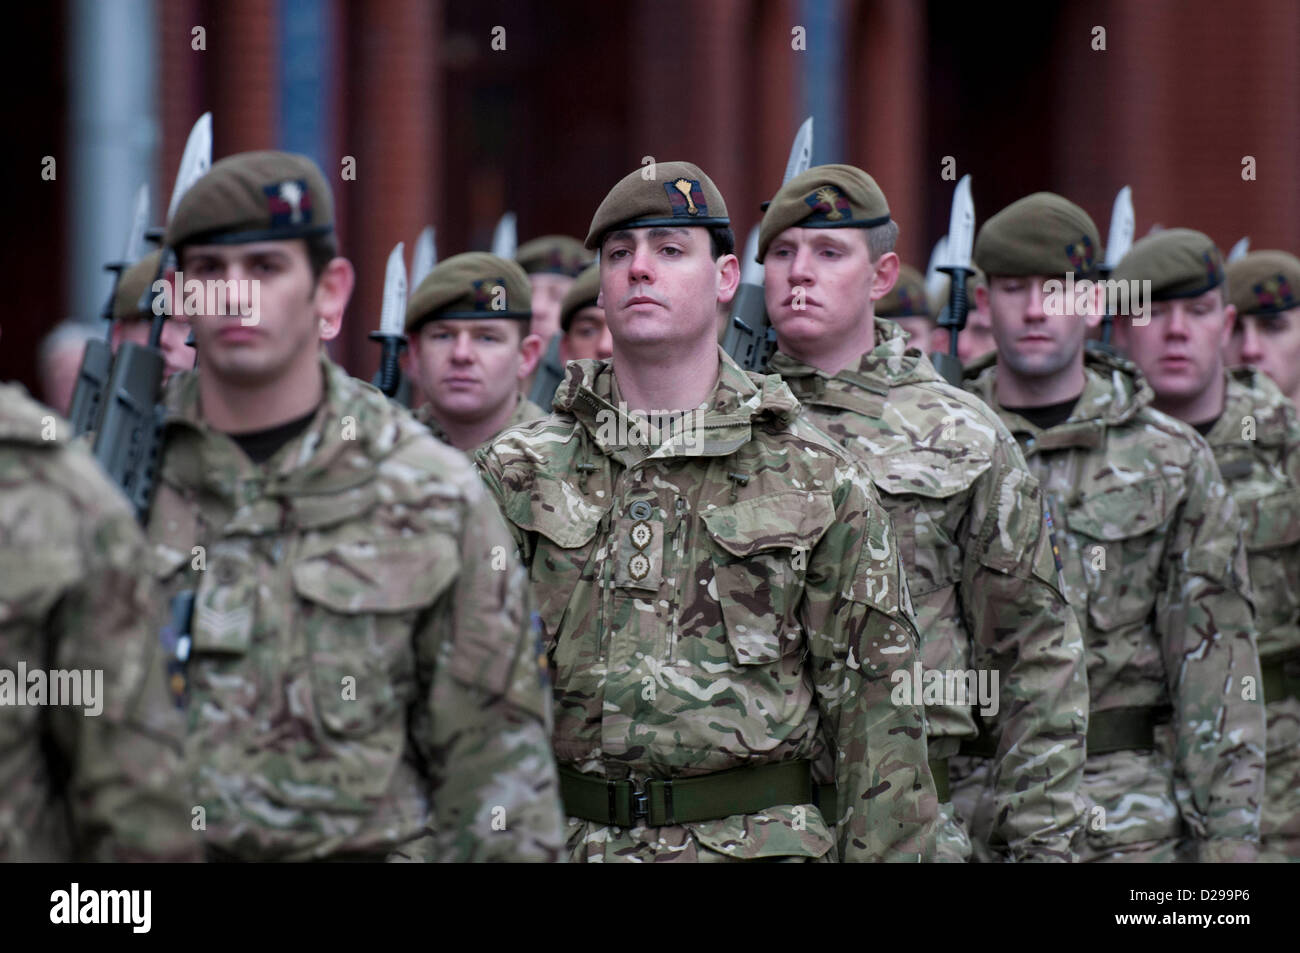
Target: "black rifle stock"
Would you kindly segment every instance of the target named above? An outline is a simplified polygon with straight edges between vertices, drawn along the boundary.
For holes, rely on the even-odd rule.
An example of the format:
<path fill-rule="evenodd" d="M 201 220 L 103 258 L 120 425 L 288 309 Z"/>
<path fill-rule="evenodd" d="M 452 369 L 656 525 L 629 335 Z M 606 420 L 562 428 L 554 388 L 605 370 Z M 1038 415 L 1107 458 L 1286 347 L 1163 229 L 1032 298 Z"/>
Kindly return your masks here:
<path fill-rule="evenodd" d="M 128 341 L 120 346 L 104 398 L 101 418 L 95 435 L 94 454 L 109 477 L 119 486 L 134 508 L 141 522 L 145 521 L 152 501 L 155 473 L 158 461 L 163 412 L 157 402 L 164 375 L 165 360 L 157 347 L 144 346 Z"/>
<path fill-rule="evenodd" d="M 108 299 L 101 313 L 107 327 L 105 340 L 88 339 L 86 345 L 68 414 L 74 435 L 81 435 L 92 429 L 99 417 L 103 395 L 108 384 L 113 361 L 111 345 L 114 319 L 114 304 L 121 276 L 128 266 L 126 263 L 112 263 L 104 267 L 115 275 Z"/>
<path fill-rule="evenodd" d="M 722 347 L 742 369 L 765 373 L 769 361 L 776 348 L 776 335 L 770 324 L 765 308 L 764 287 L 742 283 L 737 290 Z"/>

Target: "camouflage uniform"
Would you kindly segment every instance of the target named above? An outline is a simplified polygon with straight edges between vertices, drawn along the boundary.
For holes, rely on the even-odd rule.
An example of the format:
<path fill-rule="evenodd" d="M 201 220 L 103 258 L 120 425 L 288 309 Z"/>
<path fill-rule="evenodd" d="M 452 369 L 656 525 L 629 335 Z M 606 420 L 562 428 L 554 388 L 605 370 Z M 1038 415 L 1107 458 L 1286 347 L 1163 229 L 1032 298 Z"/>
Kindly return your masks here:
<path fill-rule="evenodd" d="M 544 417 L 546 412 L 526 398 L 520 395 L 512 414 L 504 429 Z M 444 443 L 450 444 L 447 434 L 435 417 L 431 405 L 424 404 L 414 412 L 415 417 L 429 429 L 431 433 Z"/>
<path fill-rule="evenodd" d="M 547 745 L 547 708 L 528 625 L 526 585 L 501 520 L 462 455 L 435 442 L 406 412 L 321 357 L 325 399 L 309 427 L 259 468 L 226 436 L 207 427 L 199 414 L 197 372 L 178 375 L 168 388 L 164 457 L 149 526 L 156 570 L 168 593 L 197 588 L 188 676 L 188 746 L 197 766 L 198 802 L 205 807 L 209 852 L 220 858 L 255 860 L 409 857 L 446 860 L 550 860 L 560 856 L 562 837 L 555 770 Z"/>
<path fill-rule="evenodd" d="M 1267 376 L 1251 367 L 1229 371 L 1224 411 L 1206 437 L 1243 519 L 1251 580 L 1258 611 L 1258 645 L 1264 677 L 1267 724 L 1266 794 L 1262 809 L 1260 860 L 1300 861 L 1300 698 L 1295 690 L 1300 679 L 1300 423 L 1295 409 Z M 1274 698 L 1269 690 L 1275 682 L 1289 686 L 1291 693 Z"/>
<path fill-rule="evenodd" d="M 771 362 L 803 405 L 809 419 L 855 455 L 869 471 L 894 524 L 921 635 L 921 662 L 927 670 L 991 669 L 999 673 L 996 723 L 1001 739 L 992 794 L 995 819 L 981 834 L 992 854 L 1020 860 L 1070 860 L 1083 815 L 1078 786 L 1083 767 L 1088 701 L 1081 632 L 1058 587 L 1049 534 L 1043 530 L 1041 493 L 1012 437 L 983 403 L 943 382 L 921 350 L 907 347 L 905 331 L 891 321 L 876 320 L 875 349 L 864 354 L 857 368 L 829 376 L 778 351 Z M 956 753 L 960 740 L 977 736 L 975 705 L 926 704 L 930 759 L 943 760 Z M 967 833 L 945 805 L 949 820 L 940 836 L 946 859 L 961 860 L 971 853 Z"/>
<path fill-rule="evenodd" d="M 146 547 L 131 512 L 86 451 L 69 442 L 67 425 L 13 386 L 0 386 L 0 669 L 17 682 L 20 662 L 28 671 L 102 671 L 96 716 L 92 707 L 18 705 L 17 696 L 0 702 L 0 861 L 133 860 L 191 860 L 199 857 L 198 841 L 190 829 L 190 802 L 184 795 L 180 717 L 167 694 L 155 632 L 146 622 L 153 602 L 150 580 L 138 572 Z M 43 439 L 48 424 L 56 428 L 53 441 Z"/>
<path fill-rule="evenodd" d="M 1174 860 L 1177 849 L 1198 860 L 1251 860 L 1257 849 L 1264 763 L 1264 708 L 1250 693 L 1260 681 L 1254 622 L 1238 513 L 1205 442 L 1187 426 L 1149 407 L 1153 392 L 1131 362 L 1086 350 L 1085 387 L 1070 419 L 1046 431 L 995 404 L 996 354 L 967 367 L 967 388 L 994 407 L 1021 445 L 1048 498 L 1061 547 L 1066 594 L 1086 633 L 1091 704 L 1088 755 L 1081 790 L 1088 802 L 1082 860 Z"/>
<path fill-rule="evenodd" d="M 569 817 L 569 849 L 580 860 L 918 860 L 932 854 L 937 802 L 926 756 L 922 707 L 891 704 L 891 673 L 916 661 L 916 637 L 889 521 L 871 488 L 841 451 L 798 417 L 798 404 L 777 376 L 748 376 L 721 351 L 720 374 L 694 442 L 679 435 L 658 445 L 635 441 L 635 425 L 624 418 L 611 362 L 571 361 L 549 417 L 507 432 L 476 455 L 486 481 L 506 515 L 531 574 L 556 680 L 555 752 L 562 765 L 596 778 L 692 778 L 741 767 L 810 760 L 814 781 L 838 784 L 838 816 L 825 816 L 810 803 L 792 803 L 700 822 L 620 826 Z"/>

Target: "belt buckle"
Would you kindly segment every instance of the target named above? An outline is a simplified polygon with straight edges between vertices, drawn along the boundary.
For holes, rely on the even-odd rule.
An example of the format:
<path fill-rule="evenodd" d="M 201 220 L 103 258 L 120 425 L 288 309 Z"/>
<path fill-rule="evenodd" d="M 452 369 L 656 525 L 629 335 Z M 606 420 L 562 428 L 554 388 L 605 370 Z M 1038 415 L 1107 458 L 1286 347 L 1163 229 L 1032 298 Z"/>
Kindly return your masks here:
<path fill-rule="evenodd" d="M 649 780 L 639 782 L 633 778 L 629 778 L 628 782 L 631 788 L 631 792 L 629 800 L 629 807 L 632 825 L 636 826 L 638 820 L 648 820 L 650 808 Z"/>

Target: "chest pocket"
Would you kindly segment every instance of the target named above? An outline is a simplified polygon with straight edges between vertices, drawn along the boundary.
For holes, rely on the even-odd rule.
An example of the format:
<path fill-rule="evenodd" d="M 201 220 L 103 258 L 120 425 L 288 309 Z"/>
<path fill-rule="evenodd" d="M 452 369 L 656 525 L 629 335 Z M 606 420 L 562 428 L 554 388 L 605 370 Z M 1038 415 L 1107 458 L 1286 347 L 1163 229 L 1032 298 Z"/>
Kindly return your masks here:
<path fill-rule="evenodd" d="M 548 645 L 553 650 L 568 606 L 577 591 L 595 580 L 600 571 L 601 558 L 592 558 L 597 545 L 594 541 L 609 506 L 599 506 L 588 503 L 575 491 L 563 484 L 551 483 L 541 488 L 542 495 L 526 512 L 511 516 L 522 529 L 537 534 L 529 570 L 531 589 Z"/>
<path fill-rule="evenodd" d="M 1290 490 L 1255 499 L 1239 501 L 1245 524 L 1246 546 L 1251 553 L 1268 551 L 1283 548 L 1300 543 L 1300 491 Z"/>
<path fill-rule="evenodd" d="M 1179 501 L 1162 481 L 1148 478 L 1142 482 L 1090 494 L 1068 504 L 1065 511 L 1072 542 L 1078 549 L 1076 566 L 1067 565 L 1067 573 L 1080 574 L 1087 597 L 1089 622 L 1102 631 L 1147 620 L 1163 584 L 1162 566 L 1167 539 L 1161 534 Z"/>
<path fill-rule="evenodd" d="M 711 543 L 711 558 L 716 595 L 724 623 L 729 662 L 738 666 L 770 664 L 801 649 L 803 642 L 796 614 L 803 595 L 806 568 L 813 549 L 834 520 L 834 510 L 828 495 L 788 490 L 704 511 L 701 516 Z"/>
<path fill-rule="evenodd" d="M 912 448 L 903 452 L 864 459 L 893 523 L 901 558 L 913 597 L 921 597 L 931 592 L 956 585 L 961 575 L 962 551 L 958 536 L 966 502 L 961 498 L 992 465 L 991 458 L 981 454 L 952 454 L 928 448 Z"/>
<path fill-rule="evenodd" d="M 454 540 L 446 536 L 425 536 L 345 544 L 298 561 L 293 568 L 293 586 L 301 602 L 300 620 L 309 656 L 314 703 L 323 726 L 334 734 L 352 738 L 365 736 L 381 729 L 400 732 L 404 720 L 393 716 L 415 697 L 415 626 L 420 615 L 442 595 L 460 572 L 459 556 Z"/>

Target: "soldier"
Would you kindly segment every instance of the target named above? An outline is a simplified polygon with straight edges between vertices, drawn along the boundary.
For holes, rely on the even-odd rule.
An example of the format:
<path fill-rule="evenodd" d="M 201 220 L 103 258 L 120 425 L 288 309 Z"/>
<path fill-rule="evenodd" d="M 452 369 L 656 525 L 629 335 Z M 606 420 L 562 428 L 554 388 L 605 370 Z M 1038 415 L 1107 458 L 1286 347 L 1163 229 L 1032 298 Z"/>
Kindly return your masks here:
<path fill-rule="evenodd" d="M 1085 633 L 1091 706 L 1082 792 L 1088 802 L 1081 860 L 1173 861 L 1180 852 L 1201 860 L 1250 860 L 1258 840 L 1264 733 L 1262 708 L 1242 686 L 1259 674 L 1246 568 L 1236 508 L 1228 496 L 1208 446 L 1189 428 L 1151 407 L 1152 390 L 1132 363 L 1084 347 L 1085 333 L 1102 319 L 1101 287 L 1075 315 L 1075 295 L 1060 294 L 1067 281 L 1094 278 L 1101 250 L 1097 227 L 1080 207 L 1053 193 L 1036 193 L 1012 204 L 984 223 L 975 242 L 974 261 L 986 274 L 997 352 L 967 368 L 967 388 L 988 402 L 1016 437 L 1046 494 L 1060 543 L 1065 591 Z"/>
<path fill-rule="evenodd" d="M 932 333 L 935 329 L 935 318 L 930 312 L 923 275 L 913 267 L 900 263 L 898 278 L 888 293 L 875 304 L 875 317 L 891 320 L 901 327 L 907 335 L 905 339 L 911 346 L 923 349 L 929 347 Z"/>
<path fill-rule="evenodd" d="M 0 654 L 0 830 L 0 861 L 68 861 L 197 860 L 200 856 L 181 760 L 182 722 L 166 691 L 156 633 L 148 622 L 154 604 L 151 580 L 138 571 L 144 560 L 145 544 L 127 505 L 84 448 L 71 442 L 67 424 L 26 396 L 16 385 L 0 386 Z M 52 696 L 56 684 L 69 685 L 80 678 L 69 707 L 67 695 Z M 41 701 L 34 704 L 37 678 L 43 684 Z"/>
<path fill-rule="evenodd" d="M 423 390 L 429 402 L 418 409 L 415 416 L 443 441 L 465 452 L 475 449 L 509 426 L 544 416 L 544 412 L 519 393 L 520 384 L 531 374 L 540 357 L 541 339 L 525 330 L 532 316 L 528 280 L 517 264 L 483 252 L 471 252 L 449 258 L 435 266 L 417 288 L 407 304 L 405 329 Z"/>
<path fill-rule="evenodd" d="M 331 193 L 317 165 L 305 156 L 252 151 L 218 161 L 183 197 L 164 236 L 186 274 L 209 280 L 260 280 L 260 314 L 254 319 L 208 314 L 192 318 L 201 366 L 168 382 L 162 464 L 148 524 L 155 570 L 170 597 L 196 590 L 187 667 L 173 681 L 189 709 L 188 753 L 197 767 L 197 801 L 203 808 L 209 857 L 221 860 L 390 859 L 555 859 L 562 847 L 555 769 L 547 747 L 546 705 L 529 630 L 526 585 L 501 519 L 462 455 L 438 442 L 404 410 L 328 361 L 320 342 L 336 337 L 353 283 L 352 264 L 336 254 Z"/>
<path fill-rule="evenodd" d="M 138 304 L 145 292 L 150 290 L 157 274 L 161 253 L 161 249 L 147 255 L 124 272 L 119 280 L 114 299 L 113 351 L 116 351 L 124 340 L 130 340 L 142 345 L 148 344 L 153 316 L 152 310 L 141 311 Z M 181 371 L 194 368 L 195 349 L 188 345 L 189 323 L 181 308 L 174 308 L 174 314 L 165 321 L 159 345 L 165 360 L 164 375 L 168 377 Z M 166 276 L 164 280 L 171 281 L 171 276 Z M 152 294 L 150 300 L 156 300 Z"/>
<path fill-rule="evenodd" d="M 533 316 L 530 331 L 541 339 L 543 352 L 560 328 L 560 310 L 565 295 L 581 272 L 592 263 L 592 256 L 577 239 L 562 235 L 548 235 L 526 242 L 517 249 L 515 259 L 527 275 L 532 294 Z"/>
<path fill-rule="evenodd" d="M 1300 259 L 1283 251 L 1257 251 L 1226 265 L 1227 284 L 1231 301 L 1237 310 L 1227 354 L 1229 365 L 1247 364 L 1260 368 L 1296 406 L 1300 406 Z"/>
<path fill-rule="evenodd" d="M 566 294 L 562 304 L 560 321 L 563 334 L 560 347 L 561 360 L 566 363 L 571 360 L 609 359 L 612 355 L 612 342 L 603 307 L 599 303 L 600 284 L 599 265 L 591 265 L 583 272 Z"/>
<path fill-rule="evenodd" d="M 1151 281 L 1150 324 L 1118 325 L 1116 341 L 1143 372 L 1155 393 L 1155 405 L 1193 427 L 1209 444 L 1241 516 L 1256 607 L 1263 696 L 1268 724 L 1265 793 L 1261 816 L 1261 860 L 1300 860 L 1300 663 L 1300 427 L 1294 406 L 1258 367 L 1224 368 L 1224 345 L 1234 335 L 1236 309 L 1228 294 L 1245 308 L 1264 306 L 1279 311 L 1300 307 L 1300 299 L 1286 299 L 1279 289 L 1300 288 L 1300 261 L 1287 282 L 1281 253 L 1255 253 L 1225 269 L 1215 244 L 1202 233 L 1186 229 L 1169 229 L 1135 243 L 1112 276 L 1119 281 Z M 1256 327 L 1247 330 L 1248 347 L 1255 348 Z"/>
<path fill-rule="evenodd" d="M 716 303 L 733 297 L 740 275 L 726 208 L 713 182 L 690 162 L 666 162 L 648 179 L 640 169 L 616 184 L 595 212 L 586 247 L 600 250 L 601 292 L 615 350 L 611 361 L 571 361 L 549 417 L 508 431 L 476 455 L 484 478 L 507 517 L 530 571 L 555 677 L 555 738 L 572 858 L 584 860 L 916 860 L 930 857 L 937 804 L 925 754 L 922 707 L 891 704 L 891 672 L 911 670 L 916 638 L 890 524 L 868 482 L 827 438 L 796 419 L 798 404 L 778 378 L 746 375 L 716 344 Z"/>
<path fill-rule="evenodd" d="M 953 676 L 979 669 L 992 687 L 985 714 L 1000 730 L 993 795 L 997 821 L 983 833 L 988 854 L 1023 860 L 1068 861 L 1082 816 L 1077 790 L 1082 766 L 1087 700 L 1081 633 L 1059 589 L 1039 489 L 1012 437 L 983 403 L 942 381 L 921 349 L 909 348 L 901 327 L 873 316 L 873 302 L 885 296 L 898 274 L 899 262 L 892 249 L 898 232 L 884 195 L 870 175 L 850 165 L 813 167 L 785 184 L 772 201 L 761 225 L 758 256 L 765 266 L 765 298 L 780 347 L 770 363 L 798 398 L 809 419 L 847 449 L 869 472 L 895 525 L 921 639 L 921 661 L 926 670 Z M 946 803 L 947 759 L 978 732 L 975 699 L 947 697 L 927 706 L 930 760 Z M 965 828 L 944 803 L 943 859 L 964 861 L 972 851 Z"/>

